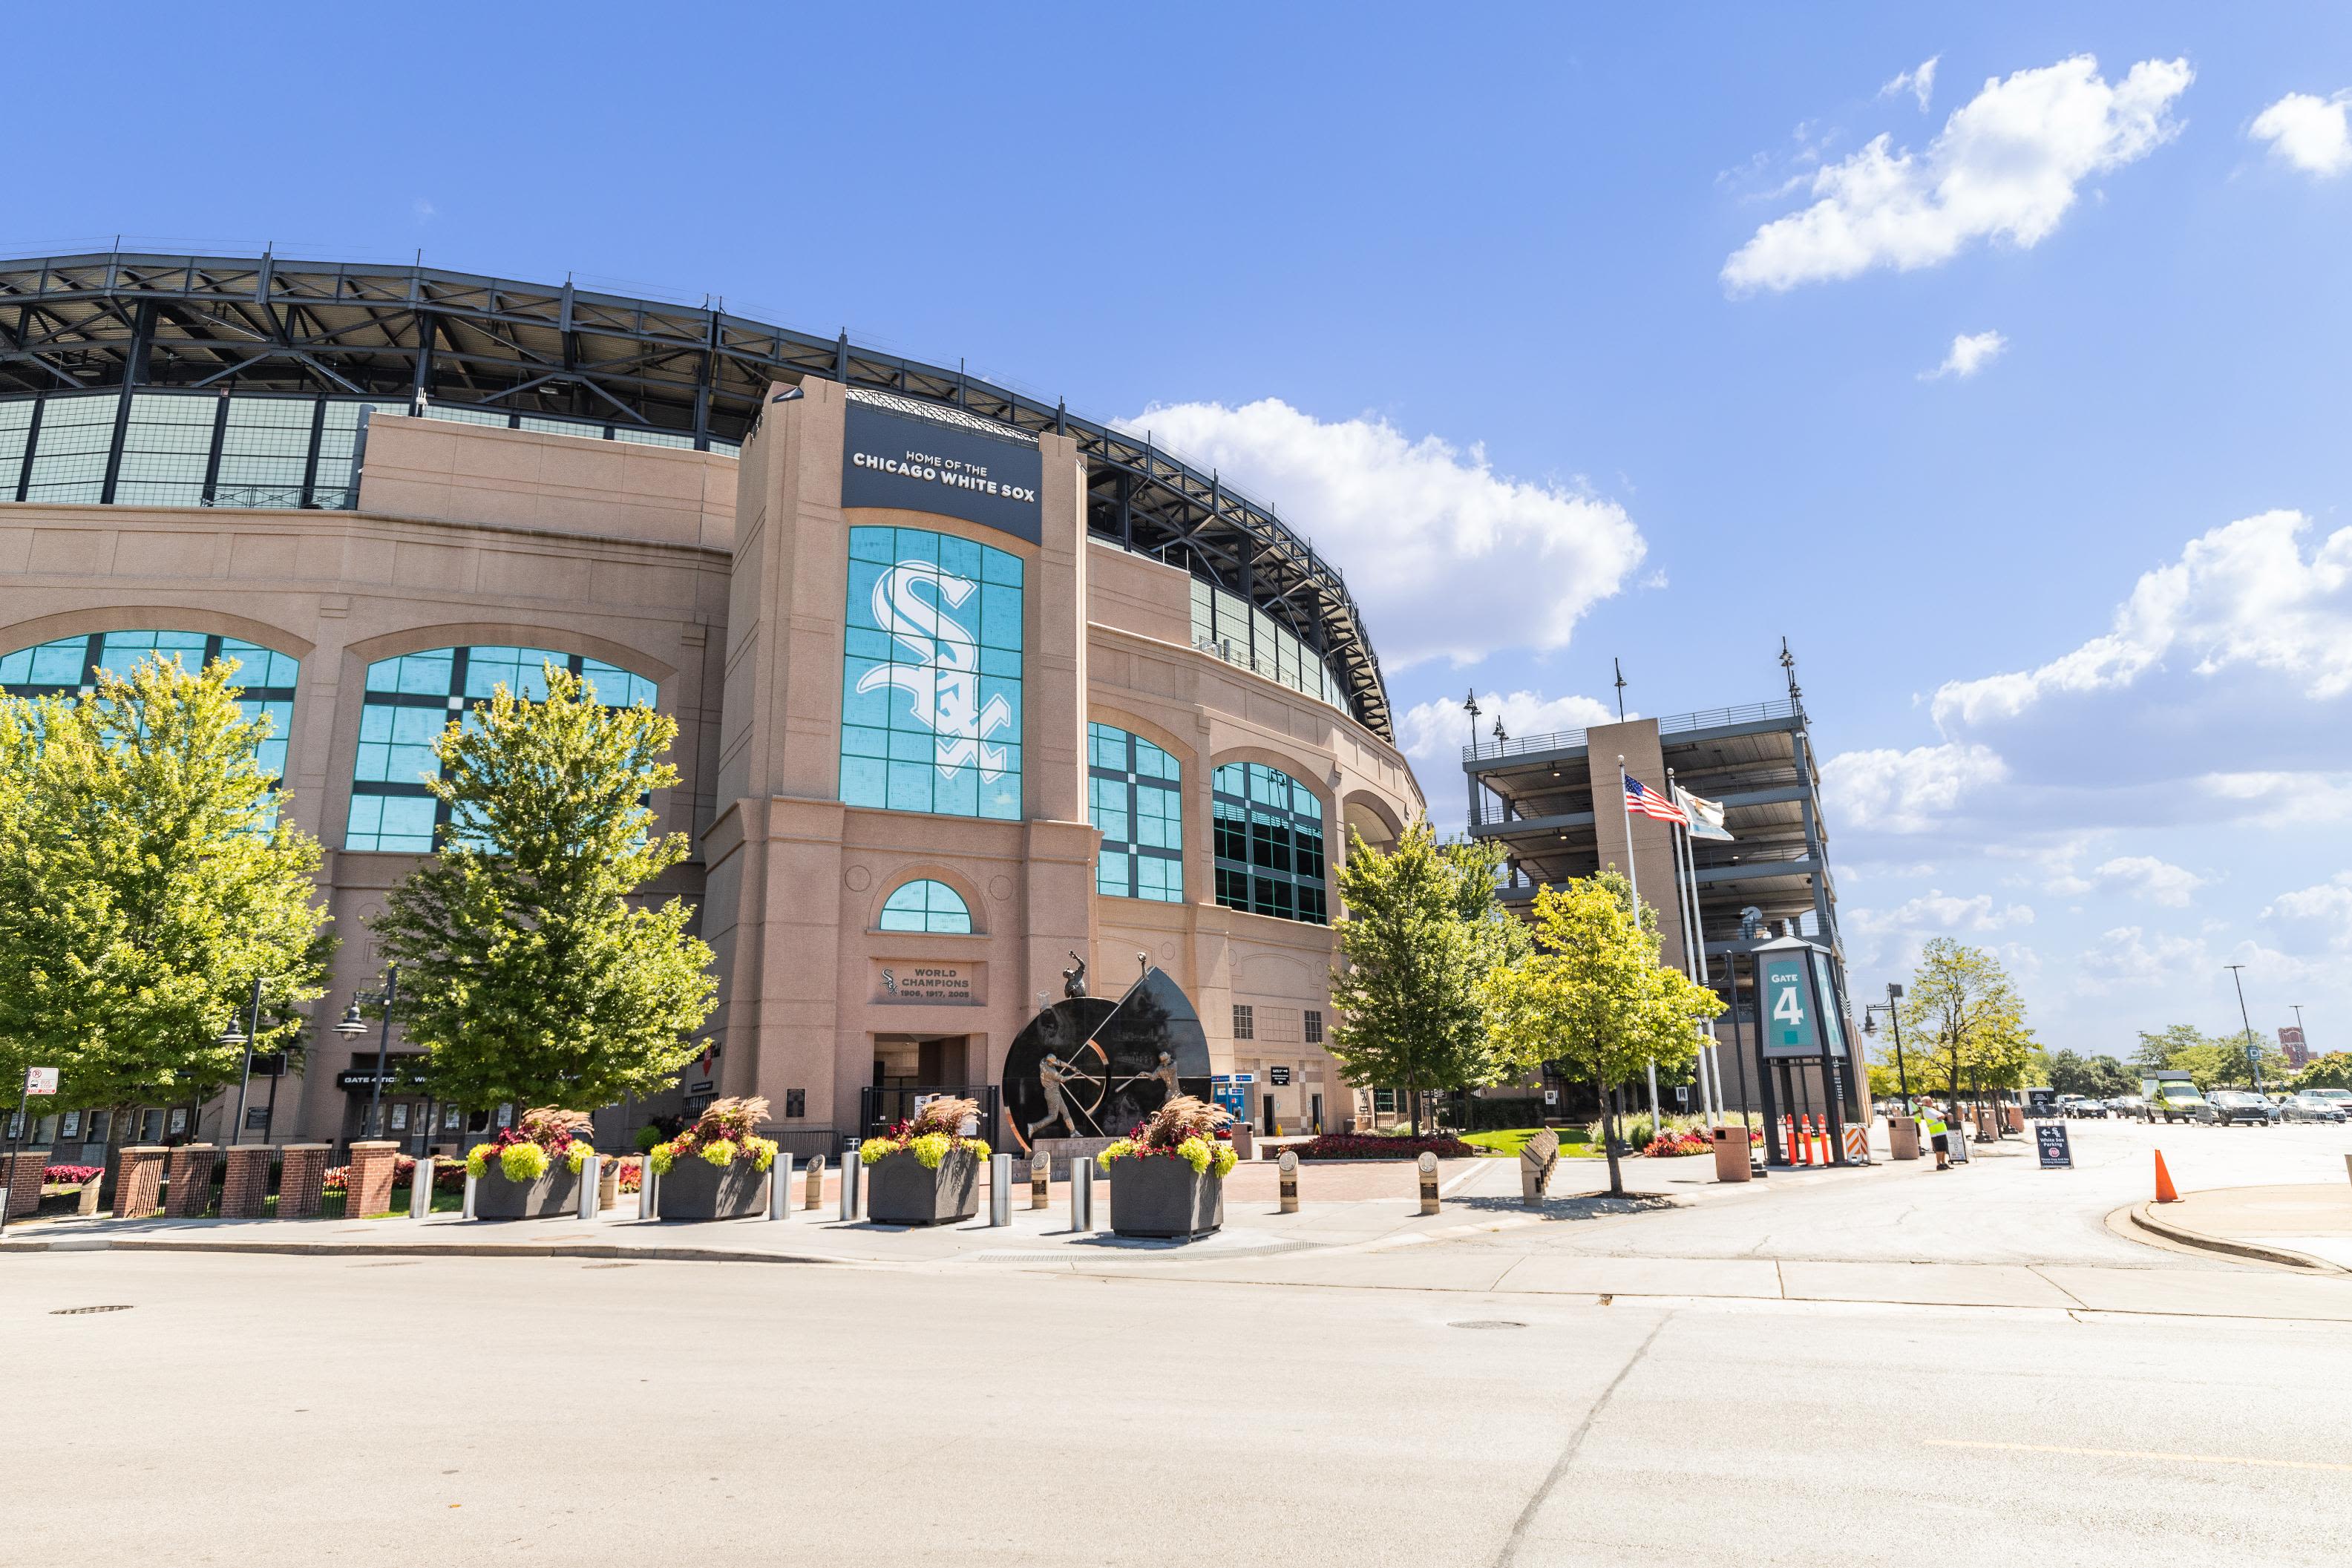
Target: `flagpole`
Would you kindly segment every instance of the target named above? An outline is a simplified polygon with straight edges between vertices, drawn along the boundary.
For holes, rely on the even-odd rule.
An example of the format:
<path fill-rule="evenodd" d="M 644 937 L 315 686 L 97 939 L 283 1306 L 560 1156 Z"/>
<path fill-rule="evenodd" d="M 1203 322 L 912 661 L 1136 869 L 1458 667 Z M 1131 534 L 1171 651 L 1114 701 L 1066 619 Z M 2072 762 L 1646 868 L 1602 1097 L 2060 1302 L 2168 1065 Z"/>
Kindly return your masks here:
<path fill-rule="evenodd" d="M 1694 821 L 1695 808 L 1684 803 L 1692 798 L 1673 783 L 1669 768 L 1669 798 L 1685 812 L 1685 822 L 1676 838 L 1678 893 L 1686 885 L 1688 903 L 1684 906 L 1686 934 L 1686 968 L 1701 985 L 1711 985 L 1709 963 L 1704 949 L 1704 935 L 1696 898 Z M 1714 1054 L 1715 1042 L 1712 1030 L 1702 1024 L 1697 1027 L 1705 1040 L 1699 1050 L 1702 1077 L 1712 1098 L 1711 1114 L 1717 1124 L 1726 1113 L 1719 1061 Z"/>
<path fill-rule="evenodd" d="M 1633 922 L 1637 934 L 1642 928 L 1641 908 L 1631 820 L 1633 813 L 1627 804 L 1627 777 L 1622 754 L 1617 757 L 1621 783 L 1619 800 L 1625 832 L 1628 861 L 1629 897 Z M 1654 1059 L 1646 1064 L 1654 1139 L 1661 1129 Z"/>
<path fill-rule="evenodd" d="M 1696 978 L 1694 958 L 1698 946 L 1695 915 L 1696 901 L 1695 868 L 1686 878 L 1685 858 L 1688 848 L 1687 821 L 1680 827 L 1669 823 L 1670 847 L 1673 852 L 1678 917 L 1682 923 L 1685 976 Z M 1705 1044 L 1700 1045 L 1695 1057 L 1703 1113 L 1708 1116 L 1712 1124 L 1717 1118 Z M 1683 804 L 1684 794 L 1675 783 L 1673 769 L 1667 768 L 1668 801 L 1685 811 L 1686 819 L 1690 809 Z"/>

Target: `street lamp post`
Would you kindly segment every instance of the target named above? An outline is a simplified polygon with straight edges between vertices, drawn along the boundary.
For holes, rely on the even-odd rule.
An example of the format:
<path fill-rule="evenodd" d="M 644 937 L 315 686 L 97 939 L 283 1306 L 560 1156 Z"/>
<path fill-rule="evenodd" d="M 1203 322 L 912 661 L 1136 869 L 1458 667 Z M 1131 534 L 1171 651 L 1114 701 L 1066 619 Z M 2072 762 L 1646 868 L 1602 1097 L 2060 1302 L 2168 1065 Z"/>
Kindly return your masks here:
<path fill-rule="evenodd" d="M 362 1136 L 380 1136 L 381 1097 L 387 1063 L 389 1030 L 393 1009 L 396 997 L 397 966 L 386 966 L 386 988 L 379 997 L 383 1009 L 379 1037 L 379 1045 L 367 1118 L 363 1124 Z M 356 994 L 344 1018 L 337 1025 L 338 1033 L 351 1039 L 364 1033 L 364 1025 L 360 1015 L 360 998 Z"/>
<path fill-rule="evenodd" d="M 1905 989 L 1900 983 L 1889 982 L 1887 988 L 1888 1000 L 1884 1004 L 1866 1004 L 1864 1033 L 1874 1037 L 1876 1015 L 1883 1012 L 1889 1018 L 1895 1051 L 1899 1088 L 1906 1117 L 1915 1115 L 1907 1082 L 1907 1071 L 1900 1040 L 1899 1003 Z"/>
<path fill-rule="evenodd" d="M 227 1047 L 243 1047 L 243 1061 L 235 1124 L 226 1144 L 240 1143 L 245 1124 L 246 1111 L 253 1058 L 253 1050 L 258 1035 L 258 1014 L 263 979 L 257 975 L 253 983 L 249 1009 L 249 1020 L 246 1030 L 241 1033 L 234 1015 L 227 1029 L 219 1038 L 219 1043 Z"/>
<path fill-rule="evenodd" d="M 2297 1019 L 2296 1028 L 2297 1039 L 2305 1052 L 2306 1061 L 2310 1054 L 2310 1043 L 2305 1030 L 2302 1017 L 2302 1005 L 2290 1005 Z"/>
<path fill-rule="evenodd" d="M 1473 685 L 1466 697 L 1463 707 L 1469 717 L 1471 761 L 1475 762 L 1479 740 L 1477 723 L 1482 712 Z M 1480 825 L 1479 786 L 1474 774 L 1466 777 L 1470 826 L 1475 829 Z"/>
<path fill-rule="evenodd" d="M 2224 966 L 2231 971 L 2241 1006 L 2242 1019 L 2245 1035 L 2245 1051 L 2253 1090 L 2258 1094 L 2263 1093 L 2263 1088 L 2254 1038 L 2243 995 L 2241 972 L 2244 965 L 2234 965 Z"/>

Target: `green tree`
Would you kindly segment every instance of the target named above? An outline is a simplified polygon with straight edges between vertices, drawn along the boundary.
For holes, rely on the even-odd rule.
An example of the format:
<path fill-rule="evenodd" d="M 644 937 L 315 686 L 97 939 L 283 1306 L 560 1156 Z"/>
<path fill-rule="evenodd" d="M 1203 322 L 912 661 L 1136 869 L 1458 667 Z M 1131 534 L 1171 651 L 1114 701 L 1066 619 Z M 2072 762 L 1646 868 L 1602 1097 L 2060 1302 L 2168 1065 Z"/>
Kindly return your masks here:
<path fill-rule="evenodd" d="M 427 1083 L 445 1103 L 479 1107 L 509 1102 L 587 1111 L 662 1088 L 706 1043 L 694 1037 L 715 1003 L 709 948 L 685 930 L 692 911 L 677 897 L 653 908 L 631 904 L 629 896 L 688 854 L 684 835 L 646 838 L 652 817 L 643 797 L 677 782 L 677 769 L 661 760 L 676 737 L 676 721 L 647 707 L 606 708 L 579 679 L 548 664 L 544 701 L 520 701 L 504 685 L 464 724 L 451 724 L 435 743 L 446 776 L 429 786 L 451 809 L 452 824 L 439 850 L 392 892 L 375 927 L 383 956 L 402 971 L 394 1014 L 411 1041 L 428 1052 Z"/>
<path fill-rule="evenodd" d="M 1547 1061 L 1557 1061 L 1602 1084 L 1604 1128 L 1612 1195 L 1623 1196 L 1614 1113 L 1605 1091 L 1639 1074 L 1652 1060 L 1664 1071 L 1680 1070 L 1695 1057 L 1701 1026 L 1723 1009 L 1714 991 L 1660 964 L 1657 938 L 1647 919 L 1636 922 L 1621 882 L 1594 877 L 1541 889 L 1536 899 L 1532 951 L 1492 972 L 1486 987 L 1499 1054 L 1507 1064 L 1524 1072 Z"/>
<path fill-rule="evenodd" d="M 1499 852 L 1478 844 L 1440 845 L 1426 821 L 1410 823 L 1391 851 L 1374 849 L 1351 830 L 1339 881 L 1344 913 L 1335 925 L 1339 958 L 1330 979 L 1335 1019 L 1327 1047 L 1350 1082 L 1408 1091 L 1415 1133 L 1422 1128 L 1423 1092 L 1433 1090 L 1467 1091 L 1491 1084 L 1500 1076 L 1482 988 L 1488 972 L 1527 945 L 1523 927 L 1499 909 L 1495 888 Z"/>
<path fill-rule="evenodd" d="M 294 827 L 256 752 L 271 725 L 240 712 L 232 659 L 191 674 L 176 660 L 147 657 L 123 677 L 102 671 L 92 692 L 79 698 L 0 699 L 0 1071 L 14 1075 L 28 1065 L 59 1066 L 61 1107 L 201 1101 L 238 1072 L 242 1052 L 216 1043 L 229 1019 L 241 1014 L 257 976 L 269 1009 L 259 1049 L 271 1050 L 289 1031 L 286 1014 L 320 994 L 328 943 L 315 882 L 321 857 L 318 842 Z"/>
<path fill-rule="evenodd" d="M 2336 1051 L 2312 1060 L 2298 1075 L 2296 1081 L 2298 1087 L 2352 1089 L 2352 1052 Z"/>
<path fill-rule="evenodd" d="M 1932 1071 L 1943 1077 L 1955 1108 L 1965 1095 L 1981 1099 L 1987 1089 L 2021 1086 L 2037 1044 L 2026 1025 L 2023 1003 L 2003 968 L 1990 952 L 1940 936 L 1927 942 L 1905 997 L 1903 1019 L 1909 1047 L 1919 1055 L 1923 1079 Z"/>
<path fill-rule="evenodd" d="M 2223 1087 L 2251 1087 L 2246 1036 L 2242 1030 L 2221 1035 L 2208 1035 L 2189 1025 L 2175 1024 L 2159 1032 L 2141 1031 L 2134 1061 L 2144 1071 L 2187 1071 L 2200 1092 Z M 2292 1075 L 2284 1056 L 2276 1048 L 2257 1042 L 2256 1051 L 2265 1087 L 2278 1087 Z"/>

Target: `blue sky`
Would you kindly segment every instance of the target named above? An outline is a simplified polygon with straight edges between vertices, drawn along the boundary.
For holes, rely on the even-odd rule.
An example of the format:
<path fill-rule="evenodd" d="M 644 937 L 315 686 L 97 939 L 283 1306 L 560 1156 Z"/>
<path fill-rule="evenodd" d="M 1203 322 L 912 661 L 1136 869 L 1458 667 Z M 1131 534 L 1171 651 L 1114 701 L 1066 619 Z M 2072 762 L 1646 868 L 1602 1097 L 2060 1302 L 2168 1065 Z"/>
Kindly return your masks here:
<path fill-rule="evenodd" d="M 10 251 L 167 241 L 375 259 L 659 291 L 953 363 L 1155 433 L 1276 505 L 1349 570 L 1442 827 L 1460 824 L 1455 704 L 1474 684 L 1526 731 L 1583 723 L 1622 657 L 1637 710 L 1666 714 L 1775 695 L 1779 638 L 1790 638 L 1832 778 L 1832 828 L 1857 988 L 1874 991 L 1927 936 L 1954 933 L 2008 956 L 2052 1045 L 2123 1051 L 2137 1027 L 2236 1024 L 2224 964 L 2242 961 L 2258 1030 L 2304 1004 L 2315 1047 L 2352 1046 L 2351 563 L 2352 444 L 2342 439 L 2352 207 L 2352 11 L 2313 6 L 1847 6 L 1441 11 L 1376 6 L 643 8 L 410 7 L 398 27 L 309 9 L 257 55 L 250 29 L 189 30 L 184 10 L 152 13 L 171 68 L 100 105 L 85 70 L 19 73 L 16 104 L 40 155 L 16 163 L 0 241 Z M 19 58 L 71 58 L 86 29 L 54 11 L 21 20 Z"/>

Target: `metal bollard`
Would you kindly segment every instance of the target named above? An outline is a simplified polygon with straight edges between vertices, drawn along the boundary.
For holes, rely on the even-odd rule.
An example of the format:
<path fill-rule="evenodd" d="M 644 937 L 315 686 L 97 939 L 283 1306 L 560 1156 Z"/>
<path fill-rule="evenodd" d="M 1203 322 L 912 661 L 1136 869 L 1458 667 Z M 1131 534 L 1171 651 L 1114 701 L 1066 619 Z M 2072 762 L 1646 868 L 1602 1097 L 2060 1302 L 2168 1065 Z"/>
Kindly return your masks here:
<path fill-rule="evenodd" d="M 462 1218 L 470 1221 L 476 1219 L 476 1200 L 478 1179 L 469 1166 L 465 1181 L 463 1194 Z"/>
<path fill-rule="evenodd" d="M 1030 1174 L 1030 1207 L 1032 1210 L 1042 1210 L 1049 1207 L 1050 1173 L 1050 1156 L 1041 1151 L 1032 1157 Z"/>
<path fill-rule="evenodd" d="M 854 1145 L 844 1152 L 841 1167 L 838 1197 L 838 1217 L 841 1223 L 856 1221 L 859 1215 L 862 1165 Z"/>
<path fill-rule="evenodd" d="M 1419 1214 L 1425 1216 L 1435 1215 L 1440 1212 L 1437 1155 L 1424 1151 L 1418 1158 L 1420 1201 Z"/>
<path fill-rule="evenodd" d="M 428 1154 L 418 1157 L 414 1163 L 410 1205 L 411 1219 L 424 1220 L 431 1212 L 433 1181 L 436 1157 Z"/>
<path fill-rule="evenodd" d="M 1084 1234 L 1092 1232 L 1094 1226 L 1092 1216 L 1093 1181 L 1096 1168 L 1092 1160 L 1073 1155 L 1070 1169 L 1070 1229 L 1075 1233 Z"/>
<path fill-rule="evenodd" d="M 656 1173 L 654 1168 L 652 1155 L 649 1151 L 639 1156 L 639 1186 L 637 1217 L 638 1220 L 652 1220 L 657 1217 Z"/>
<path fill-rule="evenodd" d="M 1008 1154 L 995 1154 L 991 1160 L 990 1212 L 989 1225 L 993 1228 L 1011 1225 L 1013 1156 Z"/>
<path fill-rule="evenodd" d="M 815 1211 L 821 1207 L 822 1187 L 826 1164 L 826 1156 L 821 1153 L 812 1157 L 807 1166 L 803 1207 L 804 1211 Z"/>
<path fill-rule="evenodd" d="M 581 1185 L 576 1208 L 577 1218 L 585 1221 L 593 1221 L 599 1215 L 603 1157 L 600 1154 L 591 1153 L 584 1159 L 579 1175 Z"/>
<path fill-rule="evenodd" d="M 772 1221 L 781 1221 L 786 1218 L 789 1211 L 790 1189 L 793 1166 L 793 1155 L 780 1150 L 772 1163 L 770 1189 L 767 1218 Z"/>
<path fill-rule="evenodd" d="M 1295 1153 L 1286 1150 L 1277 1160 L 1281 1213 L 1291 1214 L 1298 1212 L 1298 1184 L 1297 1180 L 1298 1160 Z"/>

